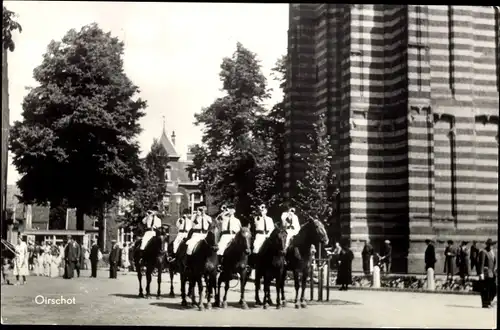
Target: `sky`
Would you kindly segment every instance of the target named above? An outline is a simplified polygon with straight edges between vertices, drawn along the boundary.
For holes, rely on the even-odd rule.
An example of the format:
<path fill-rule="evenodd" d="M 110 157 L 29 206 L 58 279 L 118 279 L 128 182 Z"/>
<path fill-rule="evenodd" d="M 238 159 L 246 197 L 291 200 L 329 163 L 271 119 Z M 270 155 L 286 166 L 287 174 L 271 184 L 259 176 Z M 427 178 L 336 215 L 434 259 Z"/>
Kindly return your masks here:
<path fill-rule="evenodd" d="M 220 95 L 221 83 L 219 79 L 220 65 L 223 58 L 232 55 L 238 41 L 255 53 L 261 61 L 263 72 L 268 79 L 268 86 L 273 89 L 271 100 L 266 102 L 269 107 L 283 96 L 277 84 L 270 75 L 271 69 L 281 55 L 285 54 L 287 49 L 288 4 L 176 3 L 137 2 L 21 1 L 4 1 L 4 5 L 18 15 L 17 20 L 22 26 L 22 33 L 15 33 L 14 38 L 16 45 L 15 51 L 8 57 L 10 122 L 22 120 L 22 102 L 28 86 L 36 86 L 32 70 L 39 65 L 50 41 L 59 40 L 72 28 L 79 30 L 82 26 L 95 22 L 105 31 L 109 31 L 125 43 L 124 65 L 126 74 L 140 89 L 140 97 L 148 102 L 146 116 L 141 119 L 142 132 L 138 138 L 143 156 L 148 152 L 154 138 L 160 138 L 163 128 L 163 116 L 168 136 L 175 129 L 177 150 L 184 158 L 189 144 L 200 143 L 202 134 L 201 128 L 194 125 L 194 114 L 210 104 Z M 7 184 L 15 184 L 20 176 L 10 162 Z"/>

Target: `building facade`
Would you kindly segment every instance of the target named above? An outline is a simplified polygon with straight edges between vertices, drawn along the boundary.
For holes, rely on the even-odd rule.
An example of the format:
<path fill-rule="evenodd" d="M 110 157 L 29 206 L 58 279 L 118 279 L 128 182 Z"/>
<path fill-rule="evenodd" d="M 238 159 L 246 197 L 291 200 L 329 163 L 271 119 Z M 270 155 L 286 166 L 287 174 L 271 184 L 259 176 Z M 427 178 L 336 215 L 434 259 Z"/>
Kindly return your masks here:
<path fill-rule="evenodd" d="M 325 114 L 329 132 L 336 155 L 334 165 L 340 177 L 339 225 L 342 236 L 350 238 L 352 248 L 358 256 L 366 239 L 370 238 L 377 249 L 385 239 L 391 240 L 393 247 L 393 270 L 401 272 L 421 272 L 424 266 L 423 255 L 426 238 L 435 239 L 439 262 L 435 270 L 442 271 L 444 241 L 483 241 L 488 237 L 497 238 L 498 224 L 498 129 L 500 74 L 499 61 L 499 11 L 497 6 L 462 6 L 331 4 L 290 4 L 288 80 L 286 90 L 286 193 L 292 197 L 295 191 L 294 182 L 302 178 L 306 167 L 299 158 L 307 152 L 305 137 L 320 114 Z"/>

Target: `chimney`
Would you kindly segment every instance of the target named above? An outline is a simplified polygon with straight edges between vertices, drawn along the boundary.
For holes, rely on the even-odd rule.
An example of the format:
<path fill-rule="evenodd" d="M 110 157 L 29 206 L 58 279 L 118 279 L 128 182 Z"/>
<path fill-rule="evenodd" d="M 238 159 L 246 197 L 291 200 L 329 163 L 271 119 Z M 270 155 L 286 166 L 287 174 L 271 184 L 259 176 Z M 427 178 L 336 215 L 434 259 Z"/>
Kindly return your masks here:
<path fill-rule="evenodd" d="M 176 139 L 175 131 L 172 131 L 171 140 L 174 146 L 175 146 L 176 142 L 175 137 Z"/>

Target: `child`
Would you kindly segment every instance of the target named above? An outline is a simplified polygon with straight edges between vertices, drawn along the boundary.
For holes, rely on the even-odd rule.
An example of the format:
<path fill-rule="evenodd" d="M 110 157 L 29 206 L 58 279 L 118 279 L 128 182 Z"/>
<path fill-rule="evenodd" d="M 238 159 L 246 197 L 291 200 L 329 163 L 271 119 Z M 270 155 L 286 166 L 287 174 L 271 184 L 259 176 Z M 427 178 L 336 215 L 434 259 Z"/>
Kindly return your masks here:
<path fill-rule="evenodd" d="M 10 285 L 11 271 L 10 261 L 8 258 L 4 258 L 3 260 L 2 271 L 2 285 L 5 284 Z"/>

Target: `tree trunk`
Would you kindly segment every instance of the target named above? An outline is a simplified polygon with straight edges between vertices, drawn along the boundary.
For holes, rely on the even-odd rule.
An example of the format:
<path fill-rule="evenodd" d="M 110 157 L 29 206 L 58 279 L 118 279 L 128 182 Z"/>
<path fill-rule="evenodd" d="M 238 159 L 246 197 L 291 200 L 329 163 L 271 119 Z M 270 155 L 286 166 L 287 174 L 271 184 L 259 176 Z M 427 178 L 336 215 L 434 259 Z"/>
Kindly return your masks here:
<path fill-rule="evenodd" d="M 84 230 L 84 213 L 82 209 L 81 208 L 77 208 L 76 211 L 76 229 L 79 230 Z"/>
<path fill-rule="evenodd" d="M 106 242 L 105 237 L 106 228 L 105 223 L 106 219 L 105 212 L 105 206 L 103 205 L 100 210 L 98 216 L 98 244 L 102 251 L 106 250 L 106 245 L 105 247 Z"/>

